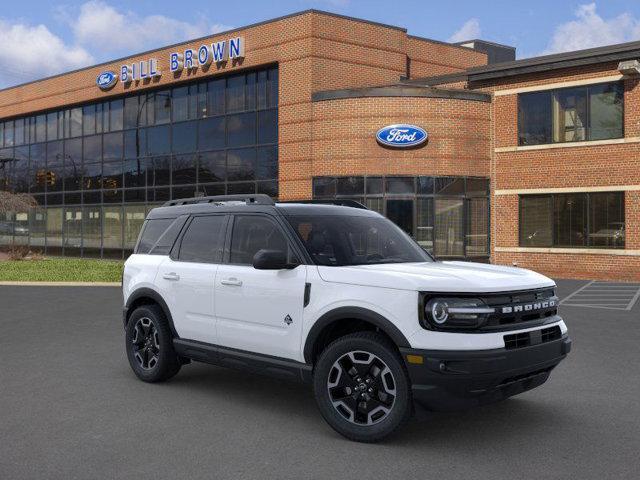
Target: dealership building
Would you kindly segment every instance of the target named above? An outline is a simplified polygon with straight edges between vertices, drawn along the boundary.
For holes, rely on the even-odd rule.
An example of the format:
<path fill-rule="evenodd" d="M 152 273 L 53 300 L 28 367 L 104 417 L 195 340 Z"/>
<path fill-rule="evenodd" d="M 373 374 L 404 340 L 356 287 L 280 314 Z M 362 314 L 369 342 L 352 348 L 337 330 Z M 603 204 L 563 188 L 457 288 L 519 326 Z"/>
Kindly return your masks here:
<path fill-rule="evenodd" d="M 301 199 L 356 200 L 390 218 L 439 259 L 471 260 L 527 267 L 558 277 L 640 280 L 640 62 L 640 42 L 518 60 L 512 47 L 474 39 L 457 45 L 410 35 L 405 29 L 313 10 L 303 12 L 0 90 L 0 190 L 28 194 L 37 205 L 26 211 L 0 213 L 0 246 L 27 245 L 51 255 L 124 258 L 131 252 L 147 211 L 171 199 L 207 195 L 264 193 L 284 201 Z"/>

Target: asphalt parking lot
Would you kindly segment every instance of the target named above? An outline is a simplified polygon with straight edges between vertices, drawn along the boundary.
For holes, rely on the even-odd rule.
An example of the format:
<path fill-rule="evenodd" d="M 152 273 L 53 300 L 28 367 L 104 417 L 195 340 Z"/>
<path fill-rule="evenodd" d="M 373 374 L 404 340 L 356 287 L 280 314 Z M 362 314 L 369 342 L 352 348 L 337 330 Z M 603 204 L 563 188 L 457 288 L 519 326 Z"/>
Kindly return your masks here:
<path fill-rule="evenodd" d="M 118 288 L 18 287 L 0 286 L 0 479 L 178 478 L 183 479 L 391 478 L 484 479 L 638 479 L 640 434 L 640 305 L 616 310 L 562 304 L 561 309 L 575 346 L 568 359 L 556 369 L 546 385 L 502 403 L 458 413 L 424 415 L 385 443 L 374 445 L 351 443 L 333 432 L 320 417 L 308 387 L 200 364 L 187 366 L 169 383 L 153 385 L 138 382 L 129 369 L 123 349 L 123 333 L 120 318 L 121 293 Z M 567 297 L 588 282 L 559 280 L 560 297 Z"/>

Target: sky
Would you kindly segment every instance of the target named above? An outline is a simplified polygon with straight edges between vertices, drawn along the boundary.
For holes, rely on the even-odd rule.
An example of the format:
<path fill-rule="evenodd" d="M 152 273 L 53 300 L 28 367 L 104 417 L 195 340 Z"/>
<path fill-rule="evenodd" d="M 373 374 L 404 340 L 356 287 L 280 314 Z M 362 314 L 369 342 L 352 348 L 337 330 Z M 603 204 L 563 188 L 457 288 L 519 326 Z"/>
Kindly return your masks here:
<path fill-rule="evenodd" d="M 640 39 L 640 1 L 636 0 L 527 0 L 458 0 L 446 2 L 432 0 L 269 0 L 198 1 L 186 0 L 80 0 L 2 0 L 0 12 L 0 88 L 126 56 L 143 51 L 311 8 L 323 10 L 403 27 L 411 34 L 446 41 L 460 41 L 477 38 L 515 46 L 519 58 L 625 42 Z"/>

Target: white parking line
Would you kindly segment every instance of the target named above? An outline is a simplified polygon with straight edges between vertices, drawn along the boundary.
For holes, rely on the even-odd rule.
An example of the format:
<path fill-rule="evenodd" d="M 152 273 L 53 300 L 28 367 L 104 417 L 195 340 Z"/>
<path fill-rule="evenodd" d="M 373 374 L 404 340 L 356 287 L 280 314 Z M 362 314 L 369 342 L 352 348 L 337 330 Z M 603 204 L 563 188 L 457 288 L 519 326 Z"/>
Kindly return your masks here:
<path fill-rule="evenodd" d="M 628 311 L 630 311 L 636 303 L 640 297 L 640 288 L 639 288 L 632 300 L 629 304 L 626 309 Z"/>
<path fill-rule="evenodd" d="M 630 311 L 640 299 L 640 284 L 616 283 L 610 283 L 591 281 L 581 287 L 560 301 L 560 305 L 571 307 L 578 307 L 608 309 Z"/>
<path fill-rule="evenodd" d="M 591 281 L 580 288 L 560 301 L 559 304 L 560 305 L 564 304 L 566 302 L 574 296 L 585 289 L 589 286 L 593 284 L 595 281 Z"/>

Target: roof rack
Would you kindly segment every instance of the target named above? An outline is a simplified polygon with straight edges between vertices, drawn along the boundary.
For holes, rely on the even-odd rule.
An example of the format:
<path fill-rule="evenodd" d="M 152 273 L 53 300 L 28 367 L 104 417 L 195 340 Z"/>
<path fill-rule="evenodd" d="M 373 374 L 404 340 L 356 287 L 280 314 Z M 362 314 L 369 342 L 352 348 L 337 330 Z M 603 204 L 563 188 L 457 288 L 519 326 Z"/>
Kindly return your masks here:
<path fill-rule="evenodd" d="M 227 202 L 245 202 L 246 204 L 265 205 L 273 205 L 275 204 L 271 197 L 265 194 L 246 195 L 240 194 L 235 195 L 204 196 L 171 200 L 164 203 L 162 207 L 209 203 L 220 204 Z"/>
<path fill-rule="evenodd" d="M 289 201 L 279 202 L 277 203 L 294 204 L 292 203 L 301 204 L 321 204 L 341 206 L 356 208 L 361 209 L 369 209 L 365 205 L 355 200 L 349 199 L 342 199 L 322 200 L 317 200 L 309 200 Z"/>

